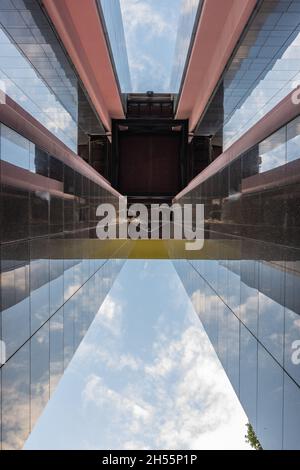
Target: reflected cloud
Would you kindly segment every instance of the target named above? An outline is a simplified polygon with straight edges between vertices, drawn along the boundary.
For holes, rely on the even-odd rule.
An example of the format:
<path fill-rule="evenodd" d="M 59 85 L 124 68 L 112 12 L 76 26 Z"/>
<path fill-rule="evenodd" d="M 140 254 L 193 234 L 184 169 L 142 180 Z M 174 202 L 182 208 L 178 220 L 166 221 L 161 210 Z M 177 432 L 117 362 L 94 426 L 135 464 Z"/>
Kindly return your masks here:
<path fill-rule="evenodd" d="M 134 92 L 145 92 L 152 89 L 156 92 L 170 92 L 169 88 L 170 78 L 172 67 L 172 59 L 174 52 L 181 0 L 173 0 L 164 2 L 149 0 L 121 0 L 121 6 L 128 56 L 130 70 L 132 82 L 132 88 Z"/>
<path fill-rule="evenodd" d="M 41 442 L 36 447 L 35 438 L 46 438 L 42 448 L 127 449 L 163 449 L 240 448 L 247 448 L 244 439 L 246 418 L 217 357 L 170 262 L 151 262 L 137 261 L 127 263 L 99 312 L 65 375 L 37 427 L 27 444 L 27 448 L 41 448 Z M 60 412 L 65 395 L 68 395 L 69 411 Z M 61 438 L 57 431 L 57 418 L 60 421 Z M 74 418 L 78 425 L 74 431 Z M 69 392 L 70 385 L 72 389 L 71 398 Z M 216 434 L 220 440 L 215 441 Z"/>
<path fill-rule="evenodd" d="M 108 296 L 99 311 L 97 316 L 95 320 L 96 324 L 100 325 L 105 328 L 111 333 L 115 336 L 119 336 L 121 332 L 122 324 L 122 307 L 120 303 L 115 299 L 110 296 Z"/>
<path fill-rule="evenodd" d="M 191 324 L 175 339 L 158 331 L 152 349 L 153 355 L 152 360 L 144 362 L 132 354 L 118 354 L 115 350 L 111 352 L 105 351 L 104 345 L 89 344 L 84 354 L 88 355 L 93 351 L 95 361 L 101 360 L 111 375 L 127 368 L 131 369 L 133 380 L 122 387 L 122 392 L 107 385 L 107 380 L 103 377 L 92 375 L 86 380 L 82 394 L 85 408 L 96 406 L 101 413 L 109 413 L 116 428 L 123 430 L 119 439 L 115 436 L 115 448 L 131 449 L 135 448 L 198 449 L 205 442 L 213 448 L 214 433 L 228 428 L 241 418 L 229 396 L 232 391 L 229 384 L 224 383 L 223 370 L 216 358 L 205 332 L 200 327 L 194 314 L 189 309 L 187 313 Z M 108 319 L 113 316 L 115 302 L 110 298 L 107 309 Z M 165 321 L 161 316 L 156 322 L 162 326 Z M 223 447 L 227 448 L 229 442 L 225 442 Z"/>

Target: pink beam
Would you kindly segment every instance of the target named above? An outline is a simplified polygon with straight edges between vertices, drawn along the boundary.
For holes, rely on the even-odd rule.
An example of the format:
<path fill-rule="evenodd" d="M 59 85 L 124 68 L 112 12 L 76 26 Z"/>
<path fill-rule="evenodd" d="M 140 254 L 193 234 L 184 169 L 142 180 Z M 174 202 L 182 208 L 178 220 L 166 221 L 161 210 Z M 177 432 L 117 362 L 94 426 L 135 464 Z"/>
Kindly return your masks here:
<path fill-rule="evenodd" d="M 223 153 L 189 183 L 187 187 L 176 196 L 174 200 L 178 200 L 187 194 L 209 178 L 224 168 L 237 158 L 256 144 L 259 143 L 276 131 L 281 127 L 298 116 L 300 113 L 300 105 L 295 105 L 292 98 L 293 92 L 292 92 L 285 98 L 250 129 L 237 141 Z"/>
<path fill-rule="evenodd" d="M 95 0 L 43 0 L 43 4 L 57 31 L 81 79 L 105 128 L 111 132 L 111 118 L 121 119 L 124 118 L 124 114 L 121 100 L 105 38 Z"/>
<path fill-rule="evenodd" d="M 28 113 L 9 97 L 2 95 L 3 104 L 0 104 L 0 122 L 16 131 L 45 151 L 52 155 L 81 174 L 94 182 L 115 196 L 120 197 L 120 193 L 111 187 L 110 183 L 79 156 L 73 152 L 62 142 L 33 117 Z"/>
<path fill-rule="evenodd" d="M 178 106 L 176 119 L 190 119 L 189 129 L 191 133 L 197 125 L 214 90 L 247 23 L 256 5 L 257 0 L 204 0 L 203 6 L 187 71 Z"/>

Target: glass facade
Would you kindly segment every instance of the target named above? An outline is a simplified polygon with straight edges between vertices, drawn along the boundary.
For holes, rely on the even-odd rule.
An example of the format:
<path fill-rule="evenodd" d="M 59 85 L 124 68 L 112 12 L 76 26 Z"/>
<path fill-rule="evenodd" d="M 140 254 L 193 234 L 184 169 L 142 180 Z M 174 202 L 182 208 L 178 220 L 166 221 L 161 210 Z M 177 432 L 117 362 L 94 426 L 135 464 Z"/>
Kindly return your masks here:
<path fill-rule="evenodd" d="M 300 248 L 299 177 L 299 139 L 300 117 L 297 118 L 243 154 L 232 160 L 224 167 L 207 179 L 193 191 L 187 194 L 183 201 L 205 204 L 205 217 L 206 227 L 210 232 L 210 239 L 214 232 L 239 237 L 244 237 Z"/>
<path fill-rule="evenodd" d="M 193 261 L 178 260 L 173 262 L 178 273 L 190 297 L 194 307 L 212 343 L 238 397 L 264 449 L 300 449 L 299 433 L 300 411 L 299 403 L 300 397 L 299 365 L 293 364 L 293 340 L 300 337 L 299 318 L 299 310 L 291 310 L 287 307 L 292 299 L 286 295 L 284 300 L 278 298 L 278 282 L 282 283 L 285 291 L 290 282 L 296 283 L 300 289 L 300 271 L 290 270 L 290 262 L 284 263 L 284 269 L 280 262 L 247 259 L 240 261 L 225 259 L 217 261 L 210 260 L 200 261 Z M 253 286 L 253 279 L 249 275 L 255 263 L 264 270 L 262 282 L 270 285 L 262 294 L 261 289 Z M 235 289 L 241 292 L 251 289 L 248 295 L 236 298 L 239 309 L 234 307 L 229 300 L 232 295 L 230 278 L 234 278 Z M 245 240 L 242 247 L 245 254 L 255 248 L 259 250 L 265 248 L 259 244 L 250 247 Z M 207 273 L 212 270 L 216 271 L 219 282 L 213 282 Z M 257 304 L 256 299 L 263 295 L 265 299 L 263 303 Z M 299 258 L 293 260 L 293 264 L 299 264 Z M 242 263 L 242 271 L 235 268 Z M 253 306 L 258 307 L 253 316 Z M 293 331 L 291 336 L 291 319 Z M 283 356 L 283 347 L 286 352 Z M 268 303 L 269 309 L 265 310 Z"/>
<path fill-rule="evenodd" d="M 178 26 L 176 43 L 173 66 L 169 88 L 170 92 L 177 93 L 179 92 L 183 74 L 191 41 L 191 38 L 199 5 L 202 4 L 202 0 L 183 0 L 182 2 L 179 22 Z"/>
<path fill-rule="evenodd" d="M 2 242 L 9 242 L 30 239 L 43 236 L 73 236 L 79 233 L 86 237 L 84 230 L 91 230 L 97 225 L 96 214 L 96 207 L 103 201 L 117 203 L 119 198 L 111 194 L 109 190 L 75 170 L 70 166 L 55 156 L 49 154 L 6 126 L 0 124 L 1 146 L 1 220 L 0 229 Z"/>
<path fill-rule="evenodd" d="M 299 431 L 300 415 L 300 370 L 299 366 L 300 336 L 300 309 L 299 190 L 299 117 L 298 117 L 218 171 L 180 199 L 180 203 L 205 203 L 205 238 L 214 243 L 213 259 L 174 261 L 175 266 L 191 299 L 201 321 L 264 449 L 300 449 Z"/>
<path fill-rule="evenodd" d="M 117 75 L 122 93 L 128 93 L 132 92 L 131 80 L 128 60 L 126 43 L 123 24 L 123 21 L 120 4 L 120 0 L 98 0 L 99 5 L 102 12 L 109 39 L 112 55 L 116 69 Z"/>
<path fill-rule="evenodd" d="M 54 156 L 48 154 L 11 129 L 1 124 L 0 129 L 1 197 L 1 339 L 6 347 L 6 363 L 1 367 L 2 387 L 1 407 L 2 411 L 2 449 L 15 449 L 21 447 L 35 423 L 87 330 L 99 309 L 123 263 L 117 259 L 108 261 L 96 255 L 97 244 L 87 244 L 95 236 L 96 208 L 101 201 L 115 203 L 119 200 L 105 189 Z"/>
<path fill-rule="evenodd" d="M 300 15 L 300 0 L 263 0 L 250 25 L 242 38 L 234 55 L 226 70 L 225 74 L 212 102 L 197 131 L 201 135 L 212 135 L 222 139 L 224 151 L 228 148 L 270 111 L 293 90 L 299 85 L 300 77 L 299 73 Z"/>
<path fill-rule="evenodd" d="M 1 403 L 2 415 L 2 449 L 17 449 L 21 448 L 48 401 L 86 332 L 98 311 L 124 261 L 112 260 L 107 261 L 88 259 L 64 264 L 60 276 L 43 284 L 34 290 L 28 290 L 27 297 L 20 301 L 15 297 L 20 283 L 11 284 L 7 278 L 21 276 L 18 272 L 21 268 L 25 272 L 32 260 L 20 268 L 16 266 L 20 261 L 13 258 L 8 260 L 2 258 L 2 264 L 10 263 L 10 272 L 2 268 L 1 279 L 5 286 L 6 299 L 9 295 L 16 298 L 2 312 L 2 340 L 7 344 L 7 360 L 0 370 L 2 381 L 2 399 Z M 60 307 L 49 308 L 49 301 L 45 302 L 57 283 L 61 285 Z M 40 314 L 36 319 L 32 300 L 35 296 L 40 298 L 39 305 L 47 309 L 47 315 Z M 52 260 L 37 260 L 50 265 Z M 73 277 L 73 284 L 64 281 Z M 22 309 L 26 300 L 28 305 L 28 309 Z M 20 330 L 24 330 L 21 337 Z M 80 279 L 77 278 L 80 271 Z"/>
<path fill-rule="evenodd" d="M 205 208 L 205 242 L 213 242 L 213 252 L 210 256 L 204 251 L 190 259 L 176 260 L 176 241 L 171 242 L 174 264 L 198 315 L 264 449 L 300 449 L 300 193 L 300 115 L 260 142 L 241 155 L 233 156 L 202 182 L 180 199 L 179 203 L 203 204 Z M 0 364 L 1 449 L 20 449 L 66 369 L 122 266 L 117 249 L 126 242 L 104 244 L 96 239 L 96 208 L 103 202 L 118 205 L 117 193 L 86 163 L 69 153 L 54 155 L 26 138 L 26 118 L 20 134 L 0 122 L 0 242 L 1 296 L 0 338 L 5 346 L 5 362 Z M 75 72 L 38 0 L 0 0 L 0 90 L 47 129 L 70 149 L 77 153 L 79 145 L 89 164 L 99 171 L 114 164 L 109 152 L 110 143 L 102 138 L 104 131 Z M 212 136 L 212 147 L 218 139 L 220 151 L 229 147 L 291 92 L 299 80 L 300 0 L 263 0 L 246 29 L 207 111 L 195 134 Z M 167 45 L 161 56 L 162 61 L 174 45 L 169 24 L 179 23 L 173 71 L 170 87 L 176 93 L 179 89 L 196 15 L 200 4 L 199 0 L 183 0 L 164 27 Z M 119 0 L 98 0 L 99 10 L 103 14 L 111 50 L 122 92 L 131 92 L 131 82 L 122 17 Z M 136 69 L 147 72 L 147 83 L 169 82 L 169 77 L 146 57 L 146 66 L 137 63 Z M 144 33 L 147 22 L 138 25 L 139 33 L 151 43 L 149 52 L 157 49 L 162 39 L 159 33 L 153 40 Z M 153 182 L 147 174 L 140 194 L 145 195 L 145 187 L 154 192 Z M 146 130 L 154 126 L 149 118 L 149 128 L 144 124 L 139 136 L 146 142 Z M 168 15 L 162 1 L 158 2 L 161 16 Z M 124 175 L 135 178 L 135 173 L 126 167 Z M 171 59 L 166 57 L 165 66 L 170 69 Z M 177 130 L 172 120 L 172 132 Z"/>
<path fill-rule="evenodd" d="M 72 150 L 77 154 L 78 132 L 87 132 L 91 129 L 85 129 L 88 113 L 89 121 L 93 120 L 96 133 L 102 133 L 103 129 L 94 114 L 82 91 L 79 81 L 40 4 L 37 0 L 26 1 L 12 0 L 0 1 L 0 90 L 4 92 Z"/>

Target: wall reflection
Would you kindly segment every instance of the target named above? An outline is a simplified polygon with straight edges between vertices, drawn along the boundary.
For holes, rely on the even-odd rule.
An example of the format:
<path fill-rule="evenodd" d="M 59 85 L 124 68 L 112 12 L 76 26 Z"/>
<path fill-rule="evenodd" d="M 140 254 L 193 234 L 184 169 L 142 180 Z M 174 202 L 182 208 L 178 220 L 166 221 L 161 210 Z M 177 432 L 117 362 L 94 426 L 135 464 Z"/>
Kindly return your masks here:
<path fill-rule="evenodd" d="M 76 152 L 77 146 L 78 102 L 77 78 L 42 9 L 37 1 L 26 2 L 14 2 L 7 0 L 0 3 L 0 55 L 1 59 L 0 74 L 0 89 L 25 109 L 70 148 Z"/>
<path fill-rule="evenodd" d="M 297 117 L 278 131 L 243 154 L 238 156 L 182 198 L 180 203 L 197 203 L 205 205 L 205 220 L 208 238 L 212 239 L 226 236 L 256 239 L 281 245 L 299 248 L 300 234 L 300 195 L 299 191 L 300 171 L 300 149 L 299 145 L 300 117 Z"/>
<path fill-rule="evenodd" d="M 237 394 L 252 424 L 255 428 L 263 447 L 267 449 L 300 449 L 299 433 L 300 429 L 300 361 L 295 360 L 300 354 L 295 355 L 295 341 L 300 341 L 300 311 L 299 307 L 300 289 L 300 260 L 299 251 L 287 248 L 281 251 L 275 247 L 271 256 L 270 246 L 260 242 L 250 242 L 243 239 L 241 252 L 243 260 L 177 260 L 173 262 L 200 319 Z M 259 259 L 249 259 L 249 255 L 254 252 L 259 255 Z M 287 395 L 291 401 L 286 405 Z"/>
<path fill-rule="evenodd" d="M 300 17 L 300 0 L 263 0 L 258 3 L 258 7 L 239 43 L 218 86 L 211 103 L 197 130 L 198 135 L 206 136 L 213 135 L 216 145 L 221 145 L 225 151 L 273 109 L 299 85 L 300 76 L 299 71 L 299 55 L 300 35 L 299 31 Z"/>
<path fill-rule="evenodd" d="M 205 204 L 205 238 L 213 244 L 213 254 L 208 250 L 199 255 L 208 259 L 174 261 L 177 270 L 225 370 L 264 448 L 269 449 L 300 449 L 300 283 L 299 216 L 300 140 L 300 116 L 244 153 L 238 156 L 180 199 L 179 203 Z M 286 16 L 283 10 L 289 6 L 286 2 L 271 2 L 263 20 L 270 18 L 270 12 L 276 5 L 283 9 L 272 16 L 282 21 L 286 18 L 286 26 L 293 20 L 291 15 Z"/>
<path fill-rule="evenodd" d="M 15 283 L 9 285 L 7 279 L 7 271 L 3 270 L 1 275 L 6 287 L 4 299 L 10 298 L 11 306 L 2 310 L 2 339 L 7 345 L 6 363 L 1 367 L 2 385 L 2 449 L 16 449 L 21 448 L 55 388 L 61 376 L 68 365 L 112 285 L 124 262 L 119 260 L 90 260 L 72 261 L 72 264 L 65 267 L 61 276 L 63 288 L 59 308 L 49 313 L 51 280 L 43 278 L 32 289 L 22 301 L 17 303 Z M 19 269 L 17 265 L 8 272 L 15 279 Z M 33 260 L 40 269 L 45 260 Z M 22 308 L 26 300 L 27 309 Z M 44 268 L 39 272 L 44 273 Z"/>
<path fill-rule="evenodd" d="M 20 449 L 50 397 L 99 309 L 124 262 L 117 259 L 110 260 L 96 252 L 97 245 L 88 243 L 95 237 L 96 217 L 96 207 L 102 202 L 118 203 L 118 199 L 111 192 L 55 157 L 47 153 L 8 127 L 0 123 L 1 221 L 0 225 L 1 243 L 1 340 L 6 344 L 6 362 L 1 368 L 2 449 Z"/>

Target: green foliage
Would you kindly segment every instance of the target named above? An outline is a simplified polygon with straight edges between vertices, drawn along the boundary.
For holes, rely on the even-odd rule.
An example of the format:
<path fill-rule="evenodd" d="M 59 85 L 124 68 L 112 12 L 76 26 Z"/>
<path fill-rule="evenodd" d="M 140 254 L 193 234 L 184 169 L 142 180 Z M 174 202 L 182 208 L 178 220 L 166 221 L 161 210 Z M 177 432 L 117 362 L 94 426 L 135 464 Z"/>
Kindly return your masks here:
<path fill-rule="evenodd" d="M 249 423 L 245 426 L 247 426 L 247 434 L 245 435 L 246 443 L 250 444 L 251 447 L 256 450 L 263 450 L 263 449 L 257 437 L 251 424 Z"/>

